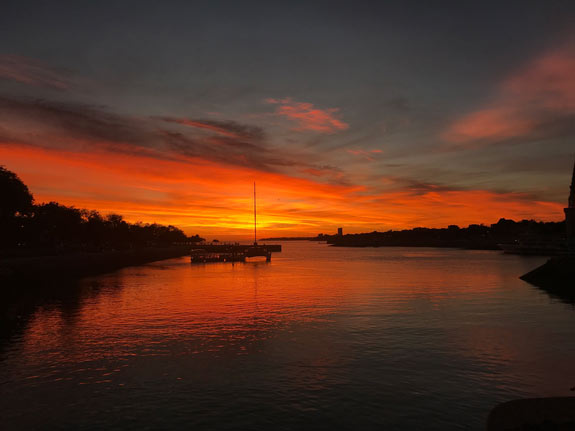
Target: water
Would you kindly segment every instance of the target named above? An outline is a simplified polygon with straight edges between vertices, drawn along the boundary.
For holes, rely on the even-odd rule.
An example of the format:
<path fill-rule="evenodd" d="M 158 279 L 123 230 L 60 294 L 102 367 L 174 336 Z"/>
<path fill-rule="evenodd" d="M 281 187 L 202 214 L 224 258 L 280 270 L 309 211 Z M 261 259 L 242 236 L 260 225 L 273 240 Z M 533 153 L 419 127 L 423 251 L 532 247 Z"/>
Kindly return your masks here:
<path fill-rule="evenodd" d="M 346 249 L 305 242 L 284 243 L 284 253 L 274 255 L 271 263 L 190 265 L 185 258 L 154 263 L 80 281 L 76 286 L 66 286 L 5 301 L 0 310 L 0 417 L 4 429 L 207 429 L 297 430 L 302 429 L 483 429 L 488 410 L 499 402 L 520 397 L 566 395 L 575 383 L 575 308 L 517 279 L 544 259 L 507 256 L 495 252 L 421 248 Z"/>

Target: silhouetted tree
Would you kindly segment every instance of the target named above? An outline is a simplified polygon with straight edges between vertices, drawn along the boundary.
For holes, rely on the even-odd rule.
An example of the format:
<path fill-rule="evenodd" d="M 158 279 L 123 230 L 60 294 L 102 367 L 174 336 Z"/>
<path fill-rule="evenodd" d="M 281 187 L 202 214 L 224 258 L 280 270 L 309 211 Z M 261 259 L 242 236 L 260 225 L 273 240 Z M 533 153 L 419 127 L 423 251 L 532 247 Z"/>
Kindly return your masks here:
<path fill-rule="evenodd" d="M 25 216 L 29 215 L 33 205 L 33 197 L 28 188 L 20 179 L 16 174 L 8 170 L 4 167 L 0 165 L 0 247 L 14 247 L 22 240 L 26 223 Z"/>
<path fill-rule="evenodd" d="M 158 224 L 128 223 L 120 214 L 110 214 L 104 217 L 97 211 L 81 209 L 52 202 L 33 206 L 33 198 L 25 184 L 12 172 L 0 166 L 0 249 L 4 249 L 4 253 L 21 253 L 28 250 L 32 253 L 81 251 L 91 251 L 133 248 L 151 246 L 166 246 L 176 243 L 204 241 L 198 235 L 188 238 L 183 231 L 172 225 L 166 226 Z"/>
<path fill-rule="evenodd" d="M 33 203 L 33 197 L 28 188 L 20 179 L 16 174 L 8 170 L 4 166 L 0 166 L 0 188 L 1 192 L 0 199 L 0 220 L 11 218 L 19 214 L 26 214 L 31 210 Z"/>
<path fill-rule="evenodd" d="M 30 224 L 30 228 L 33 238 L 28 238 L 29 241 L 35 242 L 45 247 L 58 248 L 62 248 L 78 242 L 78 239 L 82 237 L 82 225 L 84 220 L 82 211 L 73 207 L 69 207 L 53 202 L 47 203 L 35 206 L 33 216 Z"/>
<path fill-rule="evenodd" d="M 187 241 L 194 243 L 203 242 L 205 239 L 196 234 L 196 235 L 191 236 L 186 238 Z"/>

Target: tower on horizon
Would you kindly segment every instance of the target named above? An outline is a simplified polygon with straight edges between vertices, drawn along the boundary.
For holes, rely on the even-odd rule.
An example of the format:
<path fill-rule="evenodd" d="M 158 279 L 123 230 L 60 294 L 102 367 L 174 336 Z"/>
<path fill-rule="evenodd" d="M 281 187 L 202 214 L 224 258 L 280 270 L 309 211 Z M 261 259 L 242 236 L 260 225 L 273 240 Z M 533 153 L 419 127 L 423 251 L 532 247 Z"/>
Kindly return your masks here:
<path fill-rule="evenodd" d="M 568 203 L 568 207 L 564 209 L 567 234 L 568 237 L 575 237 L 575 161 L 574 164 L 572 180 L 570 187 L 570 193 Z"/>

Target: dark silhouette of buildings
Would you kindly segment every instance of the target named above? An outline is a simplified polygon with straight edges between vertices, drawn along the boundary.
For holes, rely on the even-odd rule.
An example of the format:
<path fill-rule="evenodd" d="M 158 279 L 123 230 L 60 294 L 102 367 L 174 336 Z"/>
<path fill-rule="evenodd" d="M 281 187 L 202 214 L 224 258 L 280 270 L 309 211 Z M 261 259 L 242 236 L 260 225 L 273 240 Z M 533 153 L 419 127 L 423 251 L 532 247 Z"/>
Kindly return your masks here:
<path fill-rule="evenodd" d="M 338 228 L 338 236 L 342 236 L 343 234 L 343 228 L 339 227 L 341 228 Z"/>
<path fill-rule="evenodd" d="M 573 173 L 568 202 L 568 207 L 564 209 L 565 215 L 565 224 L 567 236 L 567 240 L 564 244 L 563 249 L 563 253 L 559 256 L 551 258 L 547 262 L 522 276 L 520 278 L 546 291 L 551 295 L 559 298 L 563 301 L 571 304 L 575 304 L 575 292 L 573 280 L 575 280 L 575 163 Z"/>
<path fill-rule="evenodd" d="M 529 220 L 515 221 L 501 218 L 498 222 L 489 226 L 473 224 L 462 228 L 453 224 L 446 228 L 416 228 L 407 230 L 379 232 L 339 235 L 323 235 L 315 238 L 336 246 L 357 247 L 413 246 L 434 247 L 448 247 L 478 249 L 489 249 L 496 250 L 500 249 L 499 244 L 512 242 L 519 238 L 526 237 L 546 238 L 552 241 L 561 241 L 564 237 L 565 227 L 563 222 L 540 222 Z"/>
<path fill-rule="evenodd" d="M 568 201 L 568 207 L 564 209 L 567 234 L 568 237 L 571 238 L 575 237 L 575 162 L 574 164 L 572 180 L 570 187 L 570 193 Z"/>

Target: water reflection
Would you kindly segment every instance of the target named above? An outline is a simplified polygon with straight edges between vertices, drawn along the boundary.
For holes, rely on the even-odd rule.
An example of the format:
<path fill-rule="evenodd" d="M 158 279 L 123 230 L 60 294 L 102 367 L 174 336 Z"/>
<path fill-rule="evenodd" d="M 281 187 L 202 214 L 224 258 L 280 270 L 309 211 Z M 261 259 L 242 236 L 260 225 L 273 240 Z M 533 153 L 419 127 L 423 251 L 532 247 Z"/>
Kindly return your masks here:
<path fill-rule="evenodd" d="M 554 288 L 551 286 L 543 286 L 533 285 L 538 289 L 546 293 L 549 297 L 567 304 L 571 305 L 574 310 L 575 308 L 575 289 L 568 290 L 563 287 L 558 289 Z"/>
<path fill-rule="evenodd" d="M 480 428 L 487 412 L 497 402 L 519 396 L 564 395 L 575 375 L 569 364 L 575 360 L 575 315 L 570 308 L 551 302 L 516 277 L 539 262 L 488 252 L 423 249 L 337 249 L 309 243 L 290 243 L 269 263 L 191 265 L 183 258 L 132 268 L 68 285 L 39 289 L 43 293 L 10 299 L 2 304 L 3 350 L 0 357 L 0 397 L 6 400 L 1 414 L 13 428 L 39 427 L 48 423 L 71 428 L 168 428 L 190 427 L 210 429 L 244 428 L 265 429 L 281 423 L 285 429 L 304 427 L 348 429 L 371 428 L 409 429 L 425 423 L 428 429 Z M 29 414 L 30 401 L 37 407 L 34 415 Z"/>
<path fill-rule="evenodd" d="M 0 316 L 2 325 L 0 325 L 0 354 L 12 340 L 21 338 L 28 328 L 33 320 L 39 315 L 45 312 L 57 312 L 63 320 L 72 322 L 78 314 L 81 302 L 86 293 L 78 282 L 68 281 L 46 282 L 40 285 L 22 284 L 13 284 L 3 287 L 0 299 Z M 98 284 L 94 286 L 97 290 Z"/>

